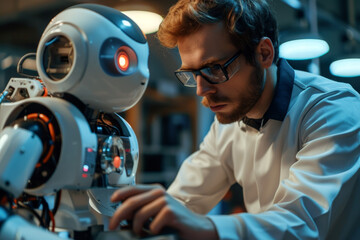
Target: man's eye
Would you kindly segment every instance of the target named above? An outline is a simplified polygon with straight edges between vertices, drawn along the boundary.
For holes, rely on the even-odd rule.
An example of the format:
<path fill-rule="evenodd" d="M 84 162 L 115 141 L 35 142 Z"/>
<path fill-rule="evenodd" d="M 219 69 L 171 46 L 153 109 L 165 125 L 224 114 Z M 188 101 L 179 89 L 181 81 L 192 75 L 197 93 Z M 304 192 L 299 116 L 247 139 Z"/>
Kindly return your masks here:
<path fill-rule="evenodd" d="M 213 75 L 217 75 L 222 73 L 222 71 L 220 65 L 216 65 L 208 68 L 208 72 Z"/>
<path fill-rule="evenodd" d="M 220 65 L 214 65 L 216 66 L 209 67 L 202 70 L 202 74 L 203 73 L 207 75 L 215 75 L 215 76 L 222 73 Z"/>

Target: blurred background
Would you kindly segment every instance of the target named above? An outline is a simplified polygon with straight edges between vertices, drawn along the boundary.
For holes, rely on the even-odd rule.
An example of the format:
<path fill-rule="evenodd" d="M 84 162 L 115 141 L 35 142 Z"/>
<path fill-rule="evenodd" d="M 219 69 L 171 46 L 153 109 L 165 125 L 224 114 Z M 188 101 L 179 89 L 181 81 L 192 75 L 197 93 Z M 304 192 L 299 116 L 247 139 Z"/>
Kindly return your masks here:
<path fill-rule="evenodd" d="M 135 131 L 139 141 L 141 155 L 137 181 L 141 183 L 150 183 L 157 182 L 167 186 L 173 180 L 181 162 L 192 152 L 197 149 L 199 144 L 206 133 L 214 117 L 210 111 L 201 106 L 200 100 L 195 94 L 195 89 L 185 88 L 175 79 L 173 72 L 181 65 L 177 49 L 167 49 L 161 46 L 156 38 L 156 32 L 147 33 L 150 50 L 149 66 L 150 70 L 149 86 L 142 100 L 134 107 L 123 114 Z M 360 89 L 360 0 L 269 0 L 270 4 L 273 8 L 278 20 L 281 42 L 308 37 L 318 40 L 324 40 L 320 46 L 308 42 L 302 47 L 299 42 L 288 51 L 282 48 L 281 53 L 295 69 L 313 72 L 335 80 L 351 84 L 358 92 Z M 164 16 L 176 0 L 109 0 L 99 1 L 63 0 L 0 0 L 0 87 L 2 91 L 10 78 L 19 76 L 16 72 L 17 61 L 25 54 L 31 52 L 36 52 L 37 44 L 45 27 L 54 16 L 67 7 L 81 3 L 96 3 L 113 7 L 121 11 L 132 10 L 150 11 Z M 336 68 L 333 62 L 345 58 L 350 58 L 356 61 Z M 304 55 L 308 46 L 313 48 L 309 50 L 310 56 Z M 300 54 L 291 52 L 295 50 L 300 50 L 301 59 L 296 59 Z"/>

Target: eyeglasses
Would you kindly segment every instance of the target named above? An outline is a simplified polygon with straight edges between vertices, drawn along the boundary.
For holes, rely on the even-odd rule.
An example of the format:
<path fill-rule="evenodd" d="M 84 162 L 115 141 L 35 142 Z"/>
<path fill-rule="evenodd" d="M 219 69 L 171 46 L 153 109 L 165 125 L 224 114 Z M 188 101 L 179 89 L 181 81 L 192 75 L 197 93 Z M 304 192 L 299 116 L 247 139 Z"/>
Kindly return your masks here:
<path fill-rule="evenodd" d="M 238 51 L 235 55 L 230 58 L 224 65 L 216 64 L 210 67 L 205 67 L 198 70 L 176 70 L 175 75 L 182 84 L 187 87 L 197 87 L 196 76 L 200 75 L 208 82 L 212 84 L 219 84 L 228 81 L 238 70 L 238 66 L 234 67 L 230 67 L 230 64 L 234 62 L 241 54 L 241 51 Z"/>

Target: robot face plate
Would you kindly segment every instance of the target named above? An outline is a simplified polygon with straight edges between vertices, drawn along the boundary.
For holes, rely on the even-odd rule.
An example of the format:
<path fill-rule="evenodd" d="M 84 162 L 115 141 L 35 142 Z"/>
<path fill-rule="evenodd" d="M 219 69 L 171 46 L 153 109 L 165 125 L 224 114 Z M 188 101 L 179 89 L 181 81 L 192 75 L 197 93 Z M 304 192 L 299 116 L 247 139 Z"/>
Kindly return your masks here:
<path fill-rule="evenodd" d="M 124 111 L 135 105 L 142 96 L 147 86 L 149 76 L 148 61 L 149 49 L 145 38 L 136 24 L 128 17 L 115 9 L 95 4 L 80 4 L 65 10 L 59 14 L 49 23 L 40 40 L 37 51 L 37 68 L 40 76 L 51 93 L 67 93 L 76 97 L 89 107 L 106 112 L 119 112 Z"/>

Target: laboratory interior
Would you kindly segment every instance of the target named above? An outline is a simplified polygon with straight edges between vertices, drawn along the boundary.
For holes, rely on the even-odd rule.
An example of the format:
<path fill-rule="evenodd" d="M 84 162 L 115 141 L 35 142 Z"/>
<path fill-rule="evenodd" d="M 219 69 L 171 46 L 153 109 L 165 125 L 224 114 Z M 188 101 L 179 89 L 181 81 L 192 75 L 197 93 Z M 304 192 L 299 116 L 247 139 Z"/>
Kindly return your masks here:
<path fill-rule="evenodd" d="M 202 98 L 196 95 L 196 88 L 185 87 L 175 78 L 174 71 L 181 67 L 181 59 L 177 48 L 167 48 L 161 45 L 156 35 L 160 23 L 176 0 L 0 0 L 0 129 L 13 139 L 7 144 L 5 137 L 0 138 L 0 157 L 1 193 L 0 236 L 13 237 L 21 233 L 24 239 L 50 239 L 51 230 L 57 232 L 55 239 L 141 239 L 130 234 L 112 238 L 104 233 L 95 235 L 89 227 L 105 220 L 104 216 L 111 216 L 116 206 L 108 201 L 115 188 L 135 184 L 159 184 L 166 188 L 172 183 L 184 159 L 197 150 L 214 120 L 215 114 L 201 104 Z M 286 59 L 292 68 L 318 74 L 336 81 L 350 84 L 356 91 L 360 93 L 360 0 L 270 0 L 269 3 L 273 9 L 278 22 L 280 47 L 280 57 Z M 234 184 L 210 213 L 229 214 L 243 211 L 241 186 Z M 103 20 L 88 11 L 104 16 L 109 9 L 122 12 L 122 30 L 123 39 L 107 38 L 110 27 L 101 25 Z M 27 128 L 49 129 L 49 146 L 40 146 L 38 139 L 33 141 L 27 130 L 14 133 L 17 128 L 8 128 L 13 124 Z M 21 219 L 8 220 L 16 213 L 8 214 L 9 197 L 19 209 Z M 32 159 L 18 164 L 14 172 L 14 159 L 10 154 L 26 154 L 20 159 Z M 95 61 L 87 63 L 82 59 L 101 59 L 103 72 L 99 74 Z M 54 156 L 45 156 L 41 164 L 36 162 L 44 147 Z M 105 82 L 111 80 L 109 76 L 126 79 L 110 86 Z M 117 49 L 117 67 L 112 62 L 113 48 Z M 86 118 L 76 109 L 82 107 L 90 118 Z M 30 147 L 30 152 L 22 149 L 17 152 L 16 146 Z M 98 113 L 96 123 L 86 121 Z M 47 64 L 50 69 L 46 74 L 40 68 Z M 33 219 L 33 223 L 22 222 L 25 217 Z M 55 24 L 60 18 L 64 18 L 64 24 Z M 104 109 L 108 114 L 99 113 L 96 109 Z M 177 239 L 171 235 L 159 239 Z M 121 137 L 114 137 L 113 132 L 120 132 Z M 61 57 L 55 60 L 50 57 L 57 54 Z M 64 34 L 55 38 L 58 31 Z M 110 7 L 97 9 L 98 5 Z M 130 71 L 123 74 L 116 70 Z M 32 175 L 35 166 L 37 176 Z M 87 21 L 92 21 L 92 30 Z M 101 46 L 100 41 L 109 41 Z M 53 158 L 58 158 L 54 163 L 50 163 Z M 125 22 L 129 17 L 133 22 Z M 28 119 L 43 123 L 33 123 Z M 75 172 L 80 165 L 81 171 Z M 89 41 L 86 46 L 82 41 Z M 14 184 L 18 189 L 13 190 Z"/>

